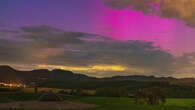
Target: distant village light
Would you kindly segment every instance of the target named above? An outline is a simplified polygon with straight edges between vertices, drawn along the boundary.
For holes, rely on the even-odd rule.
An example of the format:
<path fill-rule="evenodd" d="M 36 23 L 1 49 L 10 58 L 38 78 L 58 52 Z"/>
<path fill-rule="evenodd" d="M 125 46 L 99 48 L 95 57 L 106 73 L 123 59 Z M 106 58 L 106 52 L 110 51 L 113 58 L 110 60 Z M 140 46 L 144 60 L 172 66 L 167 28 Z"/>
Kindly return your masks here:
<path fill-rule="evenodd" d="M 25 84 L 17 83 L 8 83 L 0 82 L 0 85 L 5 87 L 18 88 L 25 88 L 27 86 Z"/>

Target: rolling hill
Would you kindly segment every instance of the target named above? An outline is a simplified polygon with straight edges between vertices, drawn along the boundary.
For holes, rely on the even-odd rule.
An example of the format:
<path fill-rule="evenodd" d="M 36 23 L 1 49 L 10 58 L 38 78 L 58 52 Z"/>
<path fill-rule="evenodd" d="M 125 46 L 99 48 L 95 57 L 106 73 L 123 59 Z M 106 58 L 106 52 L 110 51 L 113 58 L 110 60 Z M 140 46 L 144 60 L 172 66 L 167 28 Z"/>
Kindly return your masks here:
<path fill-rule="evenodd" d="M 131 76 L 116 76 L 105 78 L 100 78 L 90 77 L 86 75 L 81 74 L 77 74 L 70 71 L 57 69 L 52 70 L 44 69 L 40 69 L 29 71 L 20 71 L 13 68 L 9 66 L 3 65 L 1 66 L 0 67 L 0 82 L 15 82 L 20 83 L 29 84 L 32 82 L 38 82 L 43 83 L 44 86 L 54 87 L 67 88 L 73 88 L 71 87 L 80 88 L 88 88 L 109 87 L 130 87 L 128 86 L 142 87 L 154 85 L 156 86 L 169 85 L 175 85 L 190 86 L 194 86 L 195 82 L 195 79 L 191 78 L 175 79 L 177 78 L 168 77 L 164 77 L 144 76 L 133 75 Z"/>

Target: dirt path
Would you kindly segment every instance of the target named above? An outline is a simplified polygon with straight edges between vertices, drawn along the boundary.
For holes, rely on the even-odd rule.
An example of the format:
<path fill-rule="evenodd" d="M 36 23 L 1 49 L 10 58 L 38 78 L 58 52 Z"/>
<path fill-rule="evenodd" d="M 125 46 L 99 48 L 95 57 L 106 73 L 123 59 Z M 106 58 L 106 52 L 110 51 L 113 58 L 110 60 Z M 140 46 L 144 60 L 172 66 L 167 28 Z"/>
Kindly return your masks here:
<path fill-rule="evenodd" d="M 22 108 L 27 109 L 25 108 L 30 109 L 83 109 L 94 108 L 98 106 L 91 104 L 87 104 L 76 102 L 65 101 L 63 102 L 44 102 L 32 101 L 28 101 L 26 102 L 16 102 L 4 103 L 0 103 L 0 108 L 8 109 L 13 108 Z"/>

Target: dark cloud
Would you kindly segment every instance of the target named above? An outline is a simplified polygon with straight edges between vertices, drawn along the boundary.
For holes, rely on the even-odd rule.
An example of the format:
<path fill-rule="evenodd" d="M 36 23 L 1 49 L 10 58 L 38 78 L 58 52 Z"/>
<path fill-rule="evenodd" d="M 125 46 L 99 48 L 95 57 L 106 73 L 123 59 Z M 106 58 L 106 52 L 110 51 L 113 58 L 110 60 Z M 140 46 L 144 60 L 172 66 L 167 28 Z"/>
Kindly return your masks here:
<path fill-rule="evenodd" d="M 25 62 L 25 61 L 28 57 L 29 56 L 25 54 L 27 54 L 26 51 L 25 46 L 28 44 L 22 43 L 21 45 L 21 42 L 18 42 L 7 39 L 0 39 L 0 61 L 3 62 L 12 62 L 16 63 L 22 61 L 20 62 Z"/>
<path fill-rule="evenodd" d="M 186 54 L 181 55 L 183 56 L 177 57 L 176 61 L 174 65 L 175 65 L 175 70 L 173 74 L 173 76 L 180 77 L 195 77 L 194 71 L 195 73 L 195 67 L 194 69 L 195 65 L 195 53 L 184 53 Z"/>
<path fill-rule="evenodd" d="M 8 26 L 4 23 L 0 21 L 0 27 L 5 27 Z"/>
<path fill-rule="evenodd" d="M 127 73 L 131 74 L 134 73 L 142 73 L 144 74 L 149 73 L 153 74 L 157 73 L 165 75 L 166 74 L 170 74 L 174 68 L 173 64 L 175 59 L 172 55 L 167 52 L 162 50 L 158 47 L 154 47 L 152 42 L 136 41 L 120 41 L 113 39 L 107 37 L 84 33 L 78 32 L 63 31 L 58 29 L 46 26 L 35 26 L 31 27 L 22 27 L 20 30 L 20 34 L 16 34 L 12 39 L 0 39 L 0 62 L 15 63 L 32 64 L 37 65 L 41 64 L 54 65 L 58 65 L 76 67 L 89 67 L 95 65 L 119 65 L 115 67 L 104 67 L 112 70 L 108 72 L 102 71 L 104 72 L 99 71 L 95 74 L 100 76 L 107 75 L 112 75 L 117 73 L 115 69 L 123 70 L 123 66 L 125 68 L 122 74 Z M 95 66 L 96 69 L 101 70 L 103 67 Z M 15 40 L 19 38 L 21 40 Z M 88 70 L 84 72 L 89 72 Z"/>
<path fill-rule="evenodd" d="M 36 33 L 40 33 L 38 34 L 43 33 L 49 33 L 58 32 L 61 30 L 53 27 L 52 27 L 44 25 L 41 26 L 29 26 L 21 27 L 21 30 L 25 31 L 23 32 Z"/>
<path fill-rule="evenodd" d="M 140 11 L 146 14 L 155 14 L 161 17 L 172 18 L 176 18 L 185 21 L 187 25 L 194 27 L 195 25 L 195 1 L 193 0 L 103 0 L 105 3 L 105 5 L 109 6 L 115 9 L 122 9 L 129 8 L 131 9 Z"/>
<path fill-rule="evenodd" d="M 18 31 L 14 30 L 4 29 L 0 29 L 0 33 L 18 33 Z"/>

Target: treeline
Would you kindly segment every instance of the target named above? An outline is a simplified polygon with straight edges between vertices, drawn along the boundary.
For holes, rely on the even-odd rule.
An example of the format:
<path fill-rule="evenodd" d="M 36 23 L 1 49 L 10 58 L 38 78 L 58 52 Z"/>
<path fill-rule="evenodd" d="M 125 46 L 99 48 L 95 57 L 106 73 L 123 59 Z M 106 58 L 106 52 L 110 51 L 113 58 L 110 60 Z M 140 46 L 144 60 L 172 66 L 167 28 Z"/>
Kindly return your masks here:
<path fill-rule="evenodd" d="M 115 88 L 107 87 L 105 88 L 98 88 L 94 90 L 96 92 L 91 93 L 89 89 L 89 91 L 85 89 L 71 89 L 71 91 L 63 91 L 63 90 L 58 93 L 60 93 L 70 95 L 87 96 L 95 96 L 112 97 L 134 97 L 140 89 L 146 91 L 152 91 L 157 90 L 161 91 L 166 98 L 195 98 L 195 89 L 189 88 L 177 88 L 179 87 L 171 88 L 166 88 L 154 87 L 146 88 L 142 88 L 135 90 L 130 90 L 126 88 Z"/>
<path fill-rule="evenodd" d="M 170 98 L 195 98 L 195 87 L 187 86 L 175 85 L 168 83 L 170 82 L 150 81 L 151 82 L 147 81 L 143 82 L 139 81 L 87 81 L 69 82 L 63 81 L 65 82 L 45 82 L 45 84 L 43 84 L 45 87 L 56 88 L 70 89 L 75 90 L 70 94 L 80 94 L 89 95 L 85 92 L 81 92 L 82 89 L 83 90 L 94 90 L 96 91 L 96 95 L 101 96 L 109 96 L 107 97 L 114 96 L 126 96 L 130 97 L 138 91 L 138 90 L 143 89 L 157 89 L 162 91 L 165 95 L 165 97 Z M 76 91 L 80 91 L 80 92 L 76 92 Z"/>
<path fill-rule="evenodd" d="M 110 88 L 99 88 L 95 90 L 94 91 L 94 92 L 89 91 L 91 90 L 79 89 L 70 89 L 69 91 L 63 90 L 62 90 L 57 93 L 62 94 L 70 95 L 81 96 L 94 96 L 109 97 L 128 97 L 130 95 L 128 90 L 124 88 L 112 88 L 108 87 Z"/>
<path fill-rule="evenodd" d="M 155 87 L 168 87 L 170 86 L 169 82 L 152 81 L 102 81 L 96 80 L 98 81 L 62 81 L 64 82 L 58 81 L 59 82 L 55 81 L 50 81 L 44 82 L 43 86 L 53 88 L 64 88 L 75 89 L 79 88 L 86 89 L 94 89 L 92 90 L 99 88 L 119 88 L 136 89 L 140 88 Z"/>

